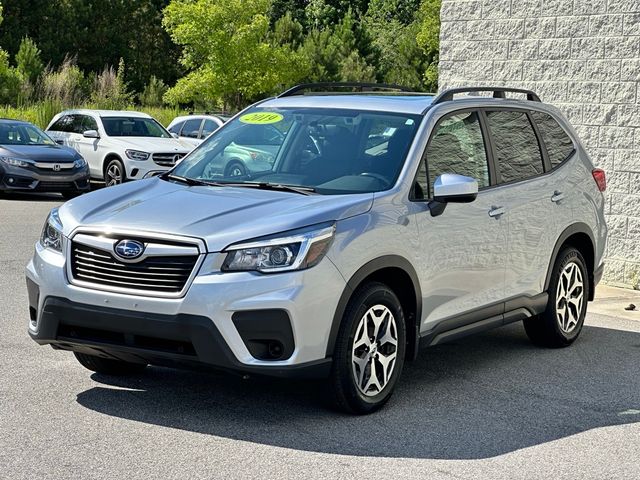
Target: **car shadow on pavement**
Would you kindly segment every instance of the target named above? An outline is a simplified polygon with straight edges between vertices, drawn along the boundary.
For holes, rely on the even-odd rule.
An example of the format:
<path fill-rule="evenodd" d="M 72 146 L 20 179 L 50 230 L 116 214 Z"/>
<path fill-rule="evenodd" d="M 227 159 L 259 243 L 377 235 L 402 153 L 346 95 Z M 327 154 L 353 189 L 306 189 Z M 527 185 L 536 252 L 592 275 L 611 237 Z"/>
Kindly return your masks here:
<path fill-rule="evenodd" d="M 0 200 L 26 201 L 33 202 L 46 202 L 57 201 L 64 202 L 64 199 L 61 194 L 52 192 L 53 193 L 33 193 L 11 192 L 0 192 Z"/>
<path fill-rule="evenodd" d="M 324 400 L 327 384 L 320 382 L 292 382 L 255 379 L 248 380 L 213 374 L 150 367 L 142 376 L 118 378 L 95 374 L 91 378 L 102 384 L 79 394 L 76 399 L 82 406 L 107 415 L 205 434 L 299 450 L 347 455 L 443 459 L 477 459 L 490 457 L 548 442 L 591 429 L 640 421 L 640 376 L 637 372 L 640 358 L 640 333 L 586 326 L 582 336 L 570 349 L 539 349 L 528 343 L 522 325 L 518 324 L 423 351 L 417 361 L 408 363 L 392 400 L 383 410 L 368 416 L 350 416 L 332 410 Z"/>

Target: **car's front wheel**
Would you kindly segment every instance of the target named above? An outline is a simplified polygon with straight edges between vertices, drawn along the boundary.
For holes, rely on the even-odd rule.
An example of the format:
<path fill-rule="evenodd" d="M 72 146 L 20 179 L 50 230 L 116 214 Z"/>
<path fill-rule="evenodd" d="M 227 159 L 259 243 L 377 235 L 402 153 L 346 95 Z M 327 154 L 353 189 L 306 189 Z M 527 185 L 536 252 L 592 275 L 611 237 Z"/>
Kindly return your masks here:
<path fill-rule="evenodd" d="M 105 185 L 108 187 L 117 185 L 122 183 L 125 181 L 126 177 L 124 166 L 120 160 L 116 158 L 112 158 L 114 159 L 109 160 L 105 168 Z"/>
<path fill-rule="evenodd" d="M 224 173 L 226 177 L 241 177 L 247 175 L 247 170 L 244 164 L 240 161 L 236 160 L 232 160 L 226 167 Z"/>
<path fill-rule="evenodd" d="M 549 347 L 565 347 L 574 342 L 581 332 L 586 314 L 589 291 L 589 282 L 585 259 L 577 249 L 570 247 L 561 251 L 555 263 L 548 292 L 549 296 L 547 308 L 541 315 L 524 320 L 525 331 L 532 342 L 537 345 Z"/>
<path fill-rule="evenodd" d="M 350 413 L 365 414 L 373 412 L 382 407 L 390 398 L 402 370 L 404 361 L 406 332 L 403 309 L 395 293 L 386 285 L 376 282 L 371 282 L 358 289 L 347 306 L 336 342 L 331 378 L 338 407 Z"/>
<path fill-rule="evenodd" d="M 78 352 L 74 352 L 74 354 L 79 363 L 86 368 L 92 371 L 108 375 L 128 375 L 142 372 L 146 368 L 146 364 L 126 362 L 118 360 L 103 358 Z"/>

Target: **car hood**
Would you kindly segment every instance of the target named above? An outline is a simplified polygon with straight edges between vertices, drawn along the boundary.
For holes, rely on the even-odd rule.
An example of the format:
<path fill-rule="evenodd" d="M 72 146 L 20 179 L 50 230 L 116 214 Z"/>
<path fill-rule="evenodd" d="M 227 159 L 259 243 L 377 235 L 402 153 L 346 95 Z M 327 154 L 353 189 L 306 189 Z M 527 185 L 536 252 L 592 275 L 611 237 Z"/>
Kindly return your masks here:
<path fill-rule="evenodd" d="M 61 206 L 59 213 L 65 235 L 69 236 L 77 227 L 93 227 L 108 230 L 138 230 L 154 233 L 165 233 L 204 239 L 209 252 L 220 251 L 233 243 L 324 222 L 338 220 L 364 213 L 370 209 L 373 201 L 373 193 L 344 195 L 301 195 L 294 193 L 239 187 L 188 186 L 153 178 L 95 191 L 72 200 Z"/>
<path fill-rule="evenodd" d="M 44 162 L 59 163 L 72 162 L 80 156 L 74 149 L 67 147 L 56 145 L 0 145 L 0 155 L 13 156 L 19 158 L 28 159 L 39 162 L 46 163 Z"/>
<path fill-rule="evenodd" d="M 112 143 L 120 145 L 126 149 L 133 149 L 153 153 L 167 153 L 171 152 L 182 153 L 187 153 L 193 148 L 187 146 L 178 140 L 174 138 L 142 137 L 109 137 L 109 139 Z"/>

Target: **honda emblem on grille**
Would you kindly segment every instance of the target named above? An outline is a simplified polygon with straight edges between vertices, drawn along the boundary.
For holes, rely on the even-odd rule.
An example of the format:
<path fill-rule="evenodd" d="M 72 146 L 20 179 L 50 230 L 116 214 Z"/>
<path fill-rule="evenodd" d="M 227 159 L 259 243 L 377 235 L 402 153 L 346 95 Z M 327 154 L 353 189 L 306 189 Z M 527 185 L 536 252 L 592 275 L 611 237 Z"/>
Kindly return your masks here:
<path fill-rule="evenodd" d="M 57 171 L 56 172 L 61 170 L 61 165 L 59 164 L 54 164 L 53 167 L 53 171 Z"/>
<path fill-rule="evenodd" d="M 116 243 L 114 249 L 115 254 L 119 257 L 125 260 L 133 260 L 140 257 L 144 252 L 145 248 L 144 244 L 138 241 L 134 240 L 125 239 Z"/>

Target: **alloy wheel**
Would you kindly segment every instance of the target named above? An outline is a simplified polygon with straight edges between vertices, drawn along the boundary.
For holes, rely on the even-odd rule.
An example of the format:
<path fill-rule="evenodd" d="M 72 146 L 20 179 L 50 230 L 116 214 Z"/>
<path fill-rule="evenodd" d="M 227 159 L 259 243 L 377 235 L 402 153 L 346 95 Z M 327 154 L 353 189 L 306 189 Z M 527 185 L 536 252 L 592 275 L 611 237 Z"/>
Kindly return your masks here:
<path fill-rule="evenodd" d="M 107 170 L 107 186 L 112 186 L 117 185 L 122 183 L 122 173 L 119 165 L 114 163 L 109 166 Z"/>
<path fill-rule="evenodd" d="M 561 271 L 556 293 L 556 309 L 557 319 L 561 330 L 565 333 L 571 333 L 577 326 L 582 312 L 584 299 L 584 282 L 582 272 L 579 266 L 575 262 L 570 262 Z"/>
<path fill-rule="evenodd" d="M 356 331 L 352 351 L 352 365 L 354 380 L 360 392 L 367 396 L 374 396 L 380 393 L 388 383 L 392 376 L 396 362 L 398 342 L 398 337 L 395 317 L 385 305 L 377 304 L 368 309 L 359 322 Z"/>

